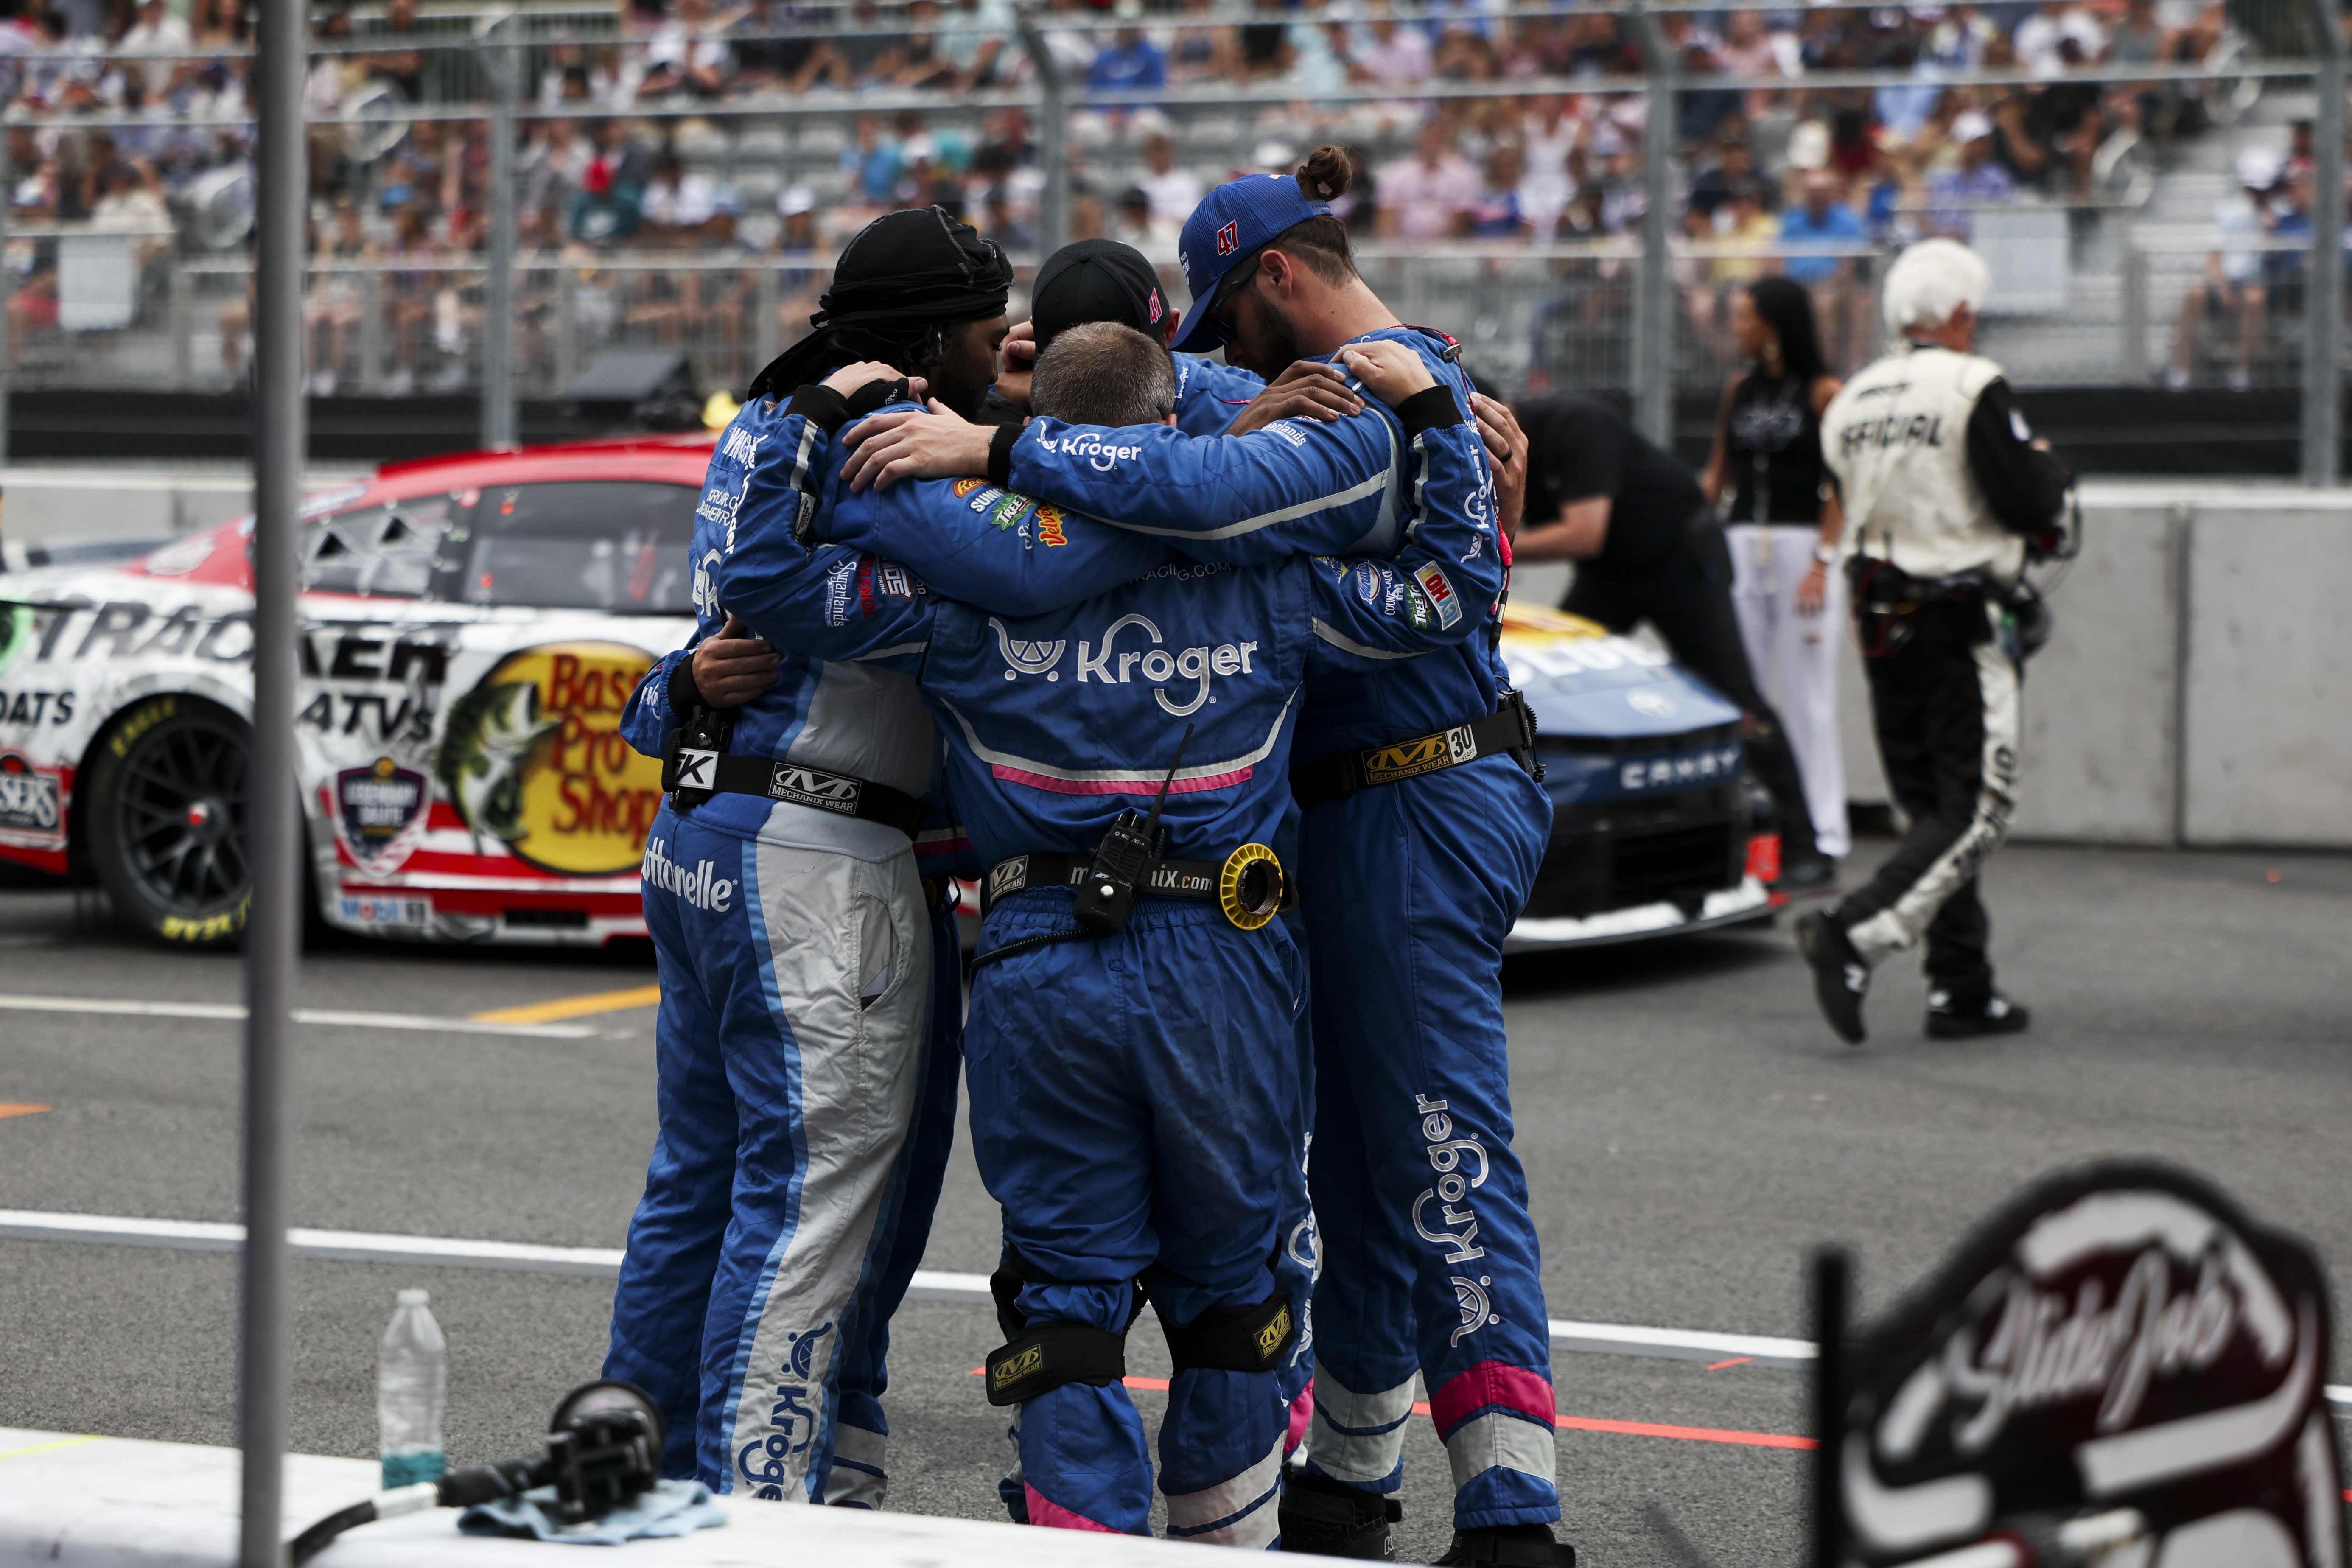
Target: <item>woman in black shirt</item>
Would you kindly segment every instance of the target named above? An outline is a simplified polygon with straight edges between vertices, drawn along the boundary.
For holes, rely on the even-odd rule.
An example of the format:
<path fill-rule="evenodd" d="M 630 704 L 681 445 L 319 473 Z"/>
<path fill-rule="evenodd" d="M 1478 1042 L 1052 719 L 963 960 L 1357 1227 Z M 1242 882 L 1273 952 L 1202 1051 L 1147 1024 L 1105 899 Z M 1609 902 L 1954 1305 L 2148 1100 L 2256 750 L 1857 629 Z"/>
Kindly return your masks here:
<path fill-rule="evenodd" d="M 1820 414 L 1843 384 L 1822 363 L 1811 300 L 1801 283 L 1771 276 L 1734 292 L 1730 318 L 1736 346 L 1752 366 L 1727 384 L 1703 489 L 1719 507 L 1730 490 L 1727 533 L 1734 571 L 1733 601 L 1752 669 L 1765 694 L 1780 714 L 1798 763 L 1821 854 L 1841 858 L 1851 847 L 1837 710 L 1837 628 L 1843 625 L 1843 578 L 1834 571 L 1843 519 L 1822 462 Z"/>

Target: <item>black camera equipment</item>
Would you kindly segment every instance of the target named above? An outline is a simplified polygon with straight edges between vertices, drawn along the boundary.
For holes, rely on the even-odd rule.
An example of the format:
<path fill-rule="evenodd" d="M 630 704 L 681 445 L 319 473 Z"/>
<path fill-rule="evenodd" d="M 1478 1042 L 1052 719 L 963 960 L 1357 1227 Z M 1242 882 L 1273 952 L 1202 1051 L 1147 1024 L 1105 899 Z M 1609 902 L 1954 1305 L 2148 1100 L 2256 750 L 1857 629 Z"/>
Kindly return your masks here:
<path fill-rule="evenodd" d="M 665 736 L 662 788 L 670 795 L 674 809 L 686 809 L 703 804 L 714 795 L 719 758 L 727 754 L 731 739 L 732 713 L 697 704 L 686 713 L 682 725 Z"/>
<path fill-rule="evenodd" d="M 1164 802 L 1194 728 L 1188 722 L 1175 756 L 1148 815 L 1131 810 L 1119 813 L 1097 846 L 1087 879 L 1075 896 L 1074 911 L 1079 921 L 1097 931 L 1109 934 L 1125 931 L 1139 885 L 1160 857 L 1161 841 L 1158 825 Z"/>
<path fill-rule="evenodd" d="M 324 1518 L 302 1531 L 289 1545 L 289 1561 L 297 1568 L 314 1557 L 340 1534 L 361 1524 L 437 1507 L 464 1509 L 552 1485 L 556 1513 L 566 1524 L 606 1516 L 656 1486 L 666 1426 L 651 1397 L 635 1384 L 620 1380 L 599 1380 L 576 1388 L 561 1402 L 551 1421 L 549 1440 L 543 1454 L 455 1470 L 436 1481 L 396 1489 Z"/>

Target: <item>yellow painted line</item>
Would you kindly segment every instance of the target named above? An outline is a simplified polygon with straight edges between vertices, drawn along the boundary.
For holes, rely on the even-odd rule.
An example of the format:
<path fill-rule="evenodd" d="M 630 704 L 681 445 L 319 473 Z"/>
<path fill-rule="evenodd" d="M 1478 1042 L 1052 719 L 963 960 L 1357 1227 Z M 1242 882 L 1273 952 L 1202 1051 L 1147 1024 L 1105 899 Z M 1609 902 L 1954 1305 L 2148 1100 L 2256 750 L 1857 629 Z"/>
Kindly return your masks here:
<path fill-rule="evenodd" d="M 583 994 L 529 1005 L 470 1014 L 470 1022 L 526 1024 L 551 1022 L 657 1005 L 660 999 L 660 986 L 654 985 Z"/>
<path fill-rule="evenodd" d="M 62 1438 L 51 1442 L 0 1452 L 0 1459 L 5 1459 L 54 1451 L 103 1440 L 100 1435 L 83 1435 Z"/>
<path fill-rule="evenodd" d="M 54 1107 L 45 1104 L 0 1102 L 0 1120 L 50 1111 Z"/>

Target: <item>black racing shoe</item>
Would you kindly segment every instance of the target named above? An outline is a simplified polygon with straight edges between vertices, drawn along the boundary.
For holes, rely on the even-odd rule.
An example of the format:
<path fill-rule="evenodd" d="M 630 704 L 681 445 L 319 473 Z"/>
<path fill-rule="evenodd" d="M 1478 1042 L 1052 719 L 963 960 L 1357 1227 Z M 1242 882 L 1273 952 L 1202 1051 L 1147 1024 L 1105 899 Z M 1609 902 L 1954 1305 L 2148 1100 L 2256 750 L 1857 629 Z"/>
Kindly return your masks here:
<path fill-rule="evenodd" d="M 1287 1473 L 1278 1514 L 1282 1551 L 1339 1558 L 1391 1562 L 1396 1559 L 1390 1527 L 1402 1519 L 1400 1501 L 1297 1468 Z"/>
<path fill-rule="evenodd" d="M 1996 992 L 1989 993 L 1981 1003 L 1973 1006 L 1957 1000 L 1952 993 L 1939 989 L 1930 991 L 1924 1032 L 1931 1039 L 1955 1039 L 2021 1033 L 2030 1028 L 2030 1010 Z"/>
<path fill-rule="evenodd" d="M 1457 1530 L 1447 1552 L 1437 1560 L 1438 1568 L 1576 1568 L 1577 1555 L 1574 1546 L 1555 1540 L 1548 1524 L 1528 1524 L 1488 1529 Z"/>
<path fill-rule="evenodd" d="M 1800 952 L 1813 970 L 1817 1001 L 1824 1017 L 1838 1036 L 1851 1045 L 1862 1044 L 1867 1037 L 1861 1006 L 1869 985 L 1870 971 L 1843 929 L 1829 912 L 1817 910 L 1800 918 L 1794 928 Z"/>
<path fill-rule="evenodd" d="M 1829 891 L 1834 888 L 1838 874 L 1838 862 L 1830 856 L 1816 854 L 1784 858 L 1780 877 L 1771 884 L 1771 890 L 1797 897 Z"/>

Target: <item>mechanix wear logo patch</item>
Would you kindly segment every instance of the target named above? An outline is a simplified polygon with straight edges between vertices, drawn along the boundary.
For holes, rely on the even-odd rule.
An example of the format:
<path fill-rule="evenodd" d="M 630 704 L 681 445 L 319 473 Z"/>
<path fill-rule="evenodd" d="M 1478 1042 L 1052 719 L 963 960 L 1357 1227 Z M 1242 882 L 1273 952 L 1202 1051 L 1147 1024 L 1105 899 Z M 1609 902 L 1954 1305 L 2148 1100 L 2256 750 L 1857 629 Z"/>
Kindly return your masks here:
<path fill-rule="evenodd" d="M 1367 784 L 1393 783 L 1474 760 L 1479 753 L 1471 727 L 1466 725 L 1364 752 L 1364 763 Z"/>
<path fill-rule="evenodd" d="M 1270 1361 L 1277 1355 L 1288 1340 L 1292 1328 L 1292 1318 L 1286 1301 L 1274 1318 L 1258 1331 L 1256 1341 L 1261 1360 Z"/>
<path fill-rule="evenodd" d="M 1023 1349 L 1013 1355 L 990 1367 L 990 1380 L 992 1392 L 1002 1392 L 1043 1370 L 1045 1360 L 1044 1347 L 1033 1344 Z"/>
<path fill-rule="evenodd" d="M 857 780 L 787 763 L 777 763 L 773 768 L 768 792 L 773 798 L 845 815 L 856 815 L 862 790 Z"/>

